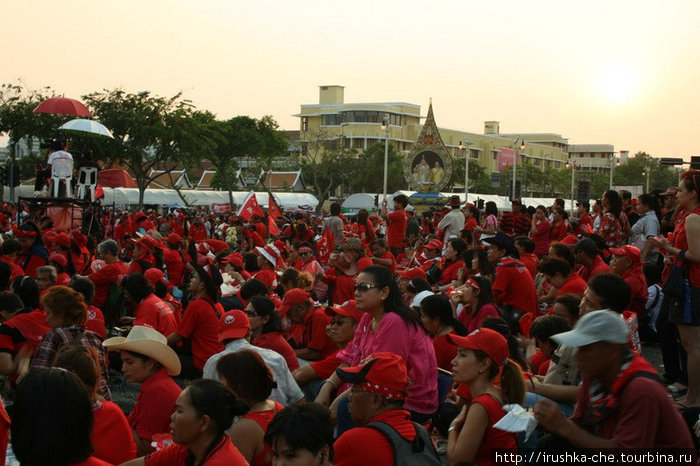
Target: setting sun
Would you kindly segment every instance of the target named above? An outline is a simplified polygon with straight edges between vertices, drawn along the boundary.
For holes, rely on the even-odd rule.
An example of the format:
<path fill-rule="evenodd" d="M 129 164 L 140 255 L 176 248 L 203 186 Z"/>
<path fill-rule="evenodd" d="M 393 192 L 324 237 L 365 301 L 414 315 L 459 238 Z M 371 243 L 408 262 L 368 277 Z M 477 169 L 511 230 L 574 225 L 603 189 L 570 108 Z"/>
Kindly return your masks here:
<path fill-rule="evenodd" d="M 608 102 L 615 103 L 624 103 L 632 100 L 639 94 L 640 83 L 639 74 L 631 69 L 623 66 L 615 65 L 607 67 L 600 72 L 599 77 L 599 85 L 603 95 Z"/>

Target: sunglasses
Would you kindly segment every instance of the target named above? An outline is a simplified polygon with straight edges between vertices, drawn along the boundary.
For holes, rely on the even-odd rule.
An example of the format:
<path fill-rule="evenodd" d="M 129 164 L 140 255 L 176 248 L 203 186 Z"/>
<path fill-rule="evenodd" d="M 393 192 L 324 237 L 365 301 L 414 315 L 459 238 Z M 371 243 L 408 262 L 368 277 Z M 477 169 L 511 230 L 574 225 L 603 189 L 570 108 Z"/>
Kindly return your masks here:
<path fill-rule="evenodd" d="M 373 288 L 382 288 L 378 285 L 375 285 L 367 283 L 363 283 L 359 284 L 354 285 L 354 291 L 363 293 Z"/>

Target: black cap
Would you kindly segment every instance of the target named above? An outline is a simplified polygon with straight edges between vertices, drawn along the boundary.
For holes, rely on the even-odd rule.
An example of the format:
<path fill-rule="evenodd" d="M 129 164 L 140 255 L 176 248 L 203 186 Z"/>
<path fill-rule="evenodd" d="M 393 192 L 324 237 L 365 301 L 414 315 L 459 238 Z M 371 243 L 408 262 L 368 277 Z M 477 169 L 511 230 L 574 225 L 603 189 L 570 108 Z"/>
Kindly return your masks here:
<path fill-rule="evenodd" d="M 583 238 L 576 243 L 569 246 L 573 251 L 579 251 L 591 256 L 598 254 L 598 248 L 596 244 L 592 239 L 588 238 Z"/>
<path fill-rule="evenodd" d="M 513 238 L 501 232 L 496 232 L 496 234 L 492 237 L 482 239 L 482 241 L 491 244 L 495 245 L 501 249 L 507 250 L 509 253 L 513 251 L 515 247 L 515 244 Z"/>

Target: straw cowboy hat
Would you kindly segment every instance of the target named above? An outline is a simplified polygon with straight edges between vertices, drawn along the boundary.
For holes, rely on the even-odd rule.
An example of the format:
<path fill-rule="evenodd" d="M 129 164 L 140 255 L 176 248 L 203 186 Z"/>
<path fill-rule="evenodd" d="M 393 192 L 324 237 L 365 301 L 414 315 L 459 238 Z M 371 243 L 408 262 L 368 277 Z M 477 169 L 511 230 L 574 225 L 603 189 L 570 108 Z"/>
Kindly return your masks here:
<path fill-rule="evenodd" d="M 174 350 L 167 345 L 167 339 L 159 332 L 149 327 L 141 326 L 134 326 L 127 337 L 113 337 L 108 339 L 103 342 L 103 346 L 112 350 L 125 350 L 144 355 L 149 357 L 160 363 L 166 370 L 168 375 L 175 376 L 179 374 L 181 370 L 181 364 Z"/>

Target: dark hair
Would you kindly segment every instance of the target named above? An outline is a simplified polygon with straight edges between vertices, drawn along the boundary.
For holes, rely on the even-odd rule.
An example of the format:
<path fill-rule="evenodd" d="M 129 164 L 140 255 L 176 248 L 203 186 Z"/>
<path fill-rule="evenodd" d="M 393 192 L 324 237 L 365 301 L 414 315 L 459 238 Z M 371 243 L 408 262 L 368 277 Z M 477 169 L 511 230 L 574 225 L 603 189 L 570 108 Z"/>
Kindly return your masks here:
<path fill-rule="evenodd" d="M 574 322 L 579 319 L 579 306 L 581 299 L 571 294 L 566 294 L 555 299 L 554 304 L 561 304 Z"/>
<path fill-rule="evenodd" d="M 505 320 L 499 317 L 487 317 L 482 322 L 480 326 L 482 328 L 488 328 L 501 334 L 507 340 L 511 359 L 515 361 L 523 368 L 527 367 L 527 363 L 520 348 L 520 346 L 516 338 L 512 335 L 511 327 Z"/>
<path fill-rule="evenodd" d="M 489 277 L 479 274 L 469 277 L 476 281 L 479 285 L 480 289 L 478 296 L 477 304 L 474 309 L 471 310 L 471 315 L 475 316 L 484 305 L 488 304 L 492 304 L 495 302 L 492 291 L 492 284 Z"/>
<path fill-rule="evenodd" d="M 543 315 L 533 320 L 530 330 L 530 335 L 535 338 L 541 341 L 549 341 L 554 347 L 558 347 L 558 344 L 551 339 L 552 336 L 561 333 L 568 331 L 571 329 L 565 318 L 555 315 Z"/>
<path fill-rule="evenodd" d="M 521 369 L 510 357 L 503 366 L 500 377 L 500 383 L 505 403 L 510 404 L 522 404 L 525 396 L 525 384 Z M 480 362 L 488 358 L 491 362 L 489 369 L 489 378 L 493 379 L 499 375 L 499 366 L 494 363 L 485 352 L 478 350 L 473 350 L 475 358 Z"/>
<path fill-rule="evenodd" d="M 82 294 L 84 300 L 87 304 L 91 303 L 94 296 L 95 291 L 95 287 L 93 283 L 89 278 L 81 277 L 76 279 L 72 282 L 71 286 L 74 290 Z"/>
<path fill-rule="evenodd" d="M 493 201 L 489 201 L 485 203 L 485 210 L 484 212 L 485 216 L 493 215 L 498 216 L 498 209 L 496 203 Z"/>
<path fill-rule="evenodd" d="M 561 275 L 564 278 L 568 277 L 571 273 L 572 269 L 569 264 L 565 261 L 560 259 L 552 258 L 544 261 L 540 264 L 538 268 L 540 272 L 551 277 L 555 276 L 557 274 Z"/>
<path fill-rule="evenodd" d="M 608 308 L 613 311 L 621 314 L 628 307 L 631 297 L 631 290 L 629 285 L 621 277 L 609 273 L 598 275 L 589 280 L 588 287 L 600 298 L 602 309 Z"/>
<path fill-rule="evenodd" d="M 685 186 L 686 190 L 691 191 L 695 191 L 698 195 L 698 199 L 700 202 L 700 170 L 691 169 L 684 172 L 681 176 L 681 183 Z"/>
<path fill-rule="evenodd" d="M 442 325 L 454 327 L 454 333 L 461 336 L 466 336 L 468 333 L 463 324 L 454 317 L 449 298 L 442 294 L 436 294 L 425 297 L 421 302 L 420 307 L 423 314 L 432 319 L 439 318 Z"/>
<path fill-rule="evenodd" d="M 11 292 L 4 292 L 0 294 L 0 311 L 4 311 L 13 314 L 18 311 L 24 309 L 24 304 L 20 298 L 15 294 Z"/>
<path fill-rule="evenodd" d="M 371 242 L 370 246 L 377 246 L 383 249 L 387 249 L 387 243 L 385 239 L 381 238 L 377 238 Z"/>
<path fill-rule="evenodd" d="M 479 273 L 484 276 L 491 277 L 495 277 L 495 265 L 491 263 L 488 259 L 488 252 L 486 249 L 478 248 L 474 250 L 479 263 Z"/>
<path fill-rule="evenodd" d="M 41 233 L 39 228 L 32 222 L 28 221 L 19 226 L 19 230 L 26 232 L 33 232 L 37 234 L 34 239 L 33 244 L 38 244 L 43 245 L 43 242 L 41 238 Z"/>
<path fill-rule="evenodd" d="M 523 249 L 527 253 L 534 253 L 536 247 L 534 241 L 529 238 L 525 236 L 520 236 L 515 238 L 515 244 Z"/>
<path fill-rule="evenodd" d="M 471 213 L 477 222 L 479 222 L 480 218 L 480 212 L 476 206 L 472 205 L 468 205 L 467 208 Z"/>
<path fill-rule="evenodd" d="M 74 345 L 66 345 L 59 349 L 56 355 L 53 363 L 53 367 L 63 368 L 77 375 L 83 383 L 90 394 L 94 394 L 97 388 L 97 384 L 100 378 L 100 371 L 98 355 L 94 349 L 80 345 Z"/>
<path fill-rule="evenodd" d="M 33 310 L 39 308 L 39 290 L 35 280 L 29 276 L 25 275 L 23 276 L 17 277 L 12 281 L 11 290 L 21 299 L 25 306 L 25 309 L 29 309 Z"/>
<path fill-rule="evenodd" d="M 241 287 L 240 293 L 240 297 L 244 300 L 248 301 L 254 296 L 266 296 L 270 291 L 266 285 L 261 281 L 257 279 L 253 278 L 246 281 Z"/>
<path fill-rule="evenodd" d="M 253 307 L 257 315 L 262 317 L 269 316 L 268 322 L 264 324 L 261 333 L 264 334 L 272 332 L 282 332 L 283 328 L 281 318 L 276 309 L 272 300 L 266 296 L 254 296 L 248 301 Z"/>
<path fill-rule="evenodd" d="M 47 368 L 29 372 L 18 385 L 11 410 L 12 420 L 10 427 L 13 452 L 22 465 L 38 466 L 49 465 L 63 465 L 81 462 L 89 458 L 93 451 L 90 438 L 93 422 L 92 404 L 87 389 L 76 375 L 63 369 Z"/>
<path fill-rule="evenodd" d="M 341 204 L 337 202 L 333 202 L 330 206 L 330 212 L 331 216 L 338 216 L 341 212 Z"/>
<path fill-rule="evenodd" d="M 131 273 L 124 278 L 121 283 L 122 288 L 128 292 L 133 300 L 137 303 L 144 299 L 153 292 L 153 289 L 148 281 L 142 273 Z"/>
<path fill-rule="evenodd" d="M 410 279 L 407 283 L 406 286 L 407 291 L 412 292 L 410 293 L 416 294 L 422 291 L 431 289 L 431 286 L 425 279 L 418 277 Z"/>
<path fill-rule="evenodd" d="M 202 266 L 193 262 L 189 265 L 200 278 L 205 287 L 205 291 L 208 297 L 216 301 L 220 291 L 220 286 L 223 282 L 223 279 L 218 268 L 212 265 L 208 265 L 206 269 Z"/>
<path fill-rule="evenodd" d="M 608 200 L 608 211 L 612 214 L 617 218 L 619 218 L 622 211 L 622 207 L 623 205 L 622 200 L 618 192 L 614 190 L 609 190 L 604 193 L 603 198 Z"/>
<path fill-rule="evenodd" d="M 647 285 L 649 286 L 657 284 L 661 281 L 661 271 L 658 266 L 654 263 L 646 263 L 642 268 L 644 274 L 646 279 Z"/>
<path fill-rule="evenodd" d="M 154 294 L 158 297 L 162 299 L 166 297 L 170 292 L 170 291 L 165 283 L 161 280 L 160 280 L 153 285 L 154 290 Z"/>
<path fill-rule="evenodd" d="M 389 293 L 383 304 L 385 312 L 393 312 L 399 315 L 406 323 L 411 325 L 415 328 L 422 327 L 421 321 L 417 313 L 411 311 L 402 298 L 400 292 L 396 283 L 393 279 L 391 271 L 387 267 L 373 265 L 364 269 L 361 273 L 367 274 L 373 277 L 376 285 L 382 288 L 389 287 Z"/>
<path fill-rule="evenodd" d="M 329 447 L 329 460 L 333 460 L 334 429 L 328 409 L 316 403 L 306 403 L 302 404 L 295 404 L 288 406 L 274 416 L 268 427 L 263 440 L 275 453 L 277 443 L 281 437 L 287 446 L 293 451 L 307 450 L 316 456 L 325 446 Z"/>
<path fill-rule="evenodd" d="M 216 443 L 223 436 L 225 431 L 230 428 L 234 418 L 248 412 L 248 405 L 242 400 L 238 398 L 229 390 L 224 387 L 220 382 L 209 379 L 198 379 L 194 381 L 185 389 L 188 393 L 191 405 L 199 417 L 207 416 L 212 420 L 216 427 Z"/>
<path fill-rule="evenodd" d="M 244 262 L 244 270 L 248 272 L 254 272 L 259 270 L 257 263 L 257 259 L 258 255 L 249 251 L 248 253 L 244 254 L 243 258 Z"/>
<path fill-rule="evenodd" d="M 662 215 L 658 197 L 649 193 L 644 193 L 638 197 L 638 203 L 647 206 L 650 210 L 654 212 L 658 220 L 661 221 Z"/>
<path fill-rule="evenodd" d="M 555 242 L 550 245 L 550 249 L 553 249 L 556 255 L 564 259 L 569 265 L 571 269 L 575 269 L 575 258 L 571 248 L 564 244 L 559 242 Z"/>
<path fill-rule="evenodd" d="M 0 262 L 0 290 L 5 290 L 9 288 L 10 283 L 10 279 L 12 275 L 12 268 L 8 263 L 4 262 Z"/>
<path fill-rule="evenodd" d="M 251 405 L 268 399 L 276 385 L 272 372 L 258 353 L 251 350 L 242 350 L 227 354 L 218 360 L 216 369 L 221 379 L 224 379 L 231 390 Z"/>
<path fill-rule="evenodd" d="M 393 202 L 401 204 L 404 208 L 408 205 L 409 201 L 407 196 L 403 194 L 398 194 L 400 195 L 393 196 Z"/>
<path fill-rule="evenodd" d="M 456 259 L 454 260 L 460 260 L 460 257 L 462 253 L 466 250 L 468 246 L 467 245 L 464 241 L 458 238 L 452 238 L 448 240 L 448 242 L 456 252 Z"/>
<path fill-rule="evenodd" d="M 369 215 L 367 210 L 365 209 L 360 209 L 357 213 L 357 223 L 360 225 L 366 226 L 368 219 Z"/>
<path fill-rule="evenodd" d="M 562 208 L 561 208 L 558 207 L 553 210 L 554 213 L 558 213 L 564 220 L 568 219 L 568 213 Z"/>
<path fill-rule="evenodd" d="M 15 239 L 6 239 L 0 248 L 0 253 L 3 255 L 9 255 L 20 251 L 21 247 L 19 241 Z"/>
<path fill-rule="evenodd" d="M 565 202 L 563 198 L 555 198 L 555 199 L 554 203 L 563 208 L 565 206 Z"/>

